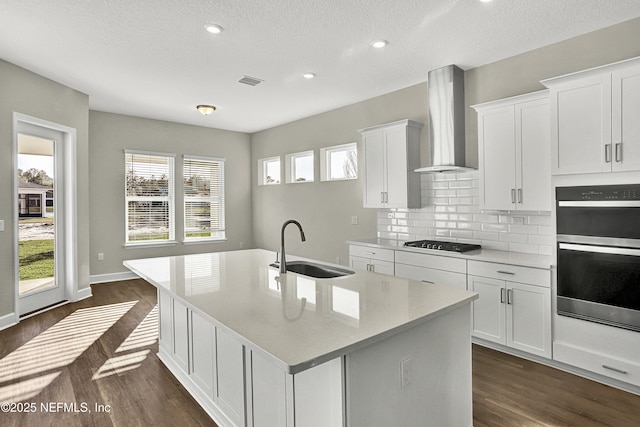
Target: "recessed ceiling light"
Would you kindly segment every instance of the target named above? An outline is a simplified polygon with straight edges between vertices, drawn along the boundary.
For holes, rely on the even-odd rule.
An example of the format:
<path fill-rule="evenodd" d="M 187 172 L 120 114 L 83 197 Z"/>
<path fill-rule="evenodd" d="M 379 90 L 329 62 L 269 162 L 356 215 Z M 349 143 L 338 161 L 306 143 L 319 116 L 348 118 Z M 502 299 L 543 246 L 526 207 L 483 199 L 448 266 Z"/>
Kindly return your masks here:
<path fill-rule="evenodd" d="M 206 31 L 213 34 L 219 34 L 223 31 L 223 27 L 217 24 L 206 24 L 205 27 Z"/>
<path fill-rule="evenodd" d="M 373 46 L 375 48 L 382 48 L 388 45 L 388 41 L 384 40 L 377 40 L 372 42 L 371 41 L 371 46 Z"/>
<path fill-rule="evenodd" d="M 306 79 L 312 79 L 316 76 L 315 73 L 308 72 L 308 73 L 303 74 L 303 77 Z"/>
<path fill-rule="evenodd" d="M 479 0 L 480 2 L 487 3 L 491 2 L 493 0 Z"/>

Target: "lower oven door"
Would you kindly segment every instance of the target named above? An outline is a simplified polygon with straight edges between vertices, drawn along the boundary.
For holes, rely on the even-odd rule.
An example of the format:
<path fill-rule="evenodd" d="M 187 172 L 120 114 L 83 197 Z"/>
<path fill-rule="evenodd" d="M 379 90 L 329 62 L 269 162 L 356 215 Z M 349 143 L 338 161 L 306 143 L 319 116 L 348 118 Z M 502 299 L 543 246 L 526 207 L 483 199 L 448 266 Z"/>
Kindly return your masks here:
<path fill-rule="evenodd" d="M 558 243 L 558 261 L 557 306 L 558 314 L 579 318 L 633 330 L 640 331 L 640 249 L 570 243 Z"/>

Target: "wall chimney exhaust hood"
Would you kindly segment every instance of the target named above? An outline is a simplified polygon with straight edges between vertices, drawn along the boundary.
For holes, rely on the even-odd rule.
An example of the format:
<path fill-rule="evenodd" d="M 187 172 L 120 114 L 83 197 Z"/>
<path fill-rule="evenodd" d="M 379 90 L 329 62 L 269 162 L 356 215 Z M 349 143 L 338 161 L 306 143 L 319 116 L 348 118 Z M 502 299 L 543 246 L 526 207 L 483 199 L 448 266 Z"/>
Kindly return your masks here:
<path fill-rule="evenodd" d="M 450 171 L 458 172 L 475 170 L 465 166 L 465 108 L 464 85 L 464 71 L 455 65 L 451 65 L 428 72 L 428 104 L 429 112 L 428 116 L 429 130 L 430 155 L 431 165 L 417 169 L 414 172 L 426 173 Z"/>

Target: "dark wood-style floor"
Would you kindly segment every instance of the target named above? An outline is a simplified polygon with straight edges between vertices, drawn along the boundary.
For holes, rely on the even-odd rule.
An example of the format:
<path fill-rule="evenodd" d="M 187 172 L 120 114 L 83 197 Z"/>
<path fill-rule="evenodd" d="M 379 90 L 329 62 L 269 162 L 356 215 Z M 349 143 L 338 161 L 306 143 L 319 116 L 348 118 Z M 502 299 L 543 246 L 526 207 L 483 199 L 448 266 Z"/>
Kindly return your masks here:
<path fill-rule="evenodd" d="M 0 403 L 11 402 L 0 407 L 0 426 L 216 426 L 207 415 L 167 370 L 157 358 L 157 320 L 155 288 L 140 279 L 92 286 L 92 298 L 51 310 L 23 321 L 18 325 L 0 332 Z M 475 345 L 473 351 L 474 427 L 523 426 L 640 426 L 640 397 L 535 363 Z"/>

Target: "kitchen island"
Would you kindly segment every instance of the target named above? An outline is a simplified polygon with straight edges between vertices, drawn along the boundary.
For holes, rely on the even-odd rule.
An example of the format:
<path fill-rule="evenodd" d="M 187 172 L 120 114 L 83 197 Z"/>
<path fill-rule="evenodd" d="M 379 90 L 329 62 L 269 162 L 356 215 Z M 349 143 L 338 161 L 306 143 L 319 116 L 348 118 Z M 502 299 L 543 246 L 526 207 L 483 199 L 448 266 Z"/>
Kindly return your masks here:
<path fill-rule="evenodd" d="M 123 265 L 158 288 L 160 343 L 158 357 L 220 426 L 405 426 L 472 426 L 470 303 L 478 296 L 471 292 L 368 272 L 360 272 L 333 279 L 318 279 L 289 272 L 283 275 L 269 265 L 277 258 L 273 251 L 249 250 L 124 261 Z"/>

